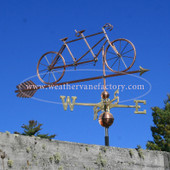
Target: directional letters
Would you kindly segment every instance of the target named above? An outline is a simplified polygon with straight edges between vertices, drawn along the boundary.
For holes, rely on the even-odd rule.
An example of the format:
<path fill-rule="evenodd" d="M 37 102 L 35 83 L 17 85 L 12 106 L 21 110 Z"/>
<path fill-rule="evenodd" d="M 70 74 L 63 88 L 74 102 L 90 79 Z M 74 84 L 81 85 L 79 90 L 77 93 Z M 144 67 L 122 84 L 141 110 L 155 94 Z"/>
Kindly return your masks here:
<path fill-rule="evenodd" d="M 134 113 L 139 114 L 146 114 L 146 110 L 140 111 L 138 110 L 142 107 L 141 106 L 137 104 L 140 103 L 146 104 L 146 101 L 144 100 L 134 100 L 135 104 L 136 105 L 124 105 L 118 104 L 119 102 L 119 96 L 116 95 L 119 94 L 119 90 L 116 90 L 114 94 L 114 98 L 112 100 L 108 99 L 105 100 L 101 99 L 101 102 L 97 103 L 77 103 L 75 102 L 77 98 L 76 96 L 71 96 L 71 98 L 70 100 L 70 96 L 67 96 L 67 99 L 66 96 L 60 96 L 65 112 L 67 109 L 69 104 L 69 106 L 71 111 L 73 111 L 74 107 L 74 105 L 89 106 L 95 107 L 93 108 L 94 114 L 94 120 L 96 120 L 98 116 L 98 112 L 103 111 L 104 111 L 104 107 L 106 107 L 106 109 L 109 113 L 111 108 L 134 108 L 136 109 Z M 65 97 L 66 98 L 66 102 L 65 99 Z M 72 99 L 72 102 L 71 100 Z"/>
<path fill-rule="evenodd" d="M 136 105 L 136 109 L 134 113 L 137 114 L 146 114 L 146 110 L 142 111 L 138 111 L 138 109 L 141 107 L 137 104 L 140 103 L 146 104 L 146 100 L 134 100 L 134 101 Z"/>
<path fill-rule="evenodd" d="M 63 104 L 64 110 L 66 111 L 68 107 L 68 104 L 70 106 L 70 110 L 73 111 L 75 103 L 75 100 L 78 98 L 75 96 L 70 97 L 73 98 L 72 99 L 72 103 L 69 95 L 68 97 L 67 95 L 66 103 L 65 100 L 66 96 L 60 96 L 61 99 Z"/>

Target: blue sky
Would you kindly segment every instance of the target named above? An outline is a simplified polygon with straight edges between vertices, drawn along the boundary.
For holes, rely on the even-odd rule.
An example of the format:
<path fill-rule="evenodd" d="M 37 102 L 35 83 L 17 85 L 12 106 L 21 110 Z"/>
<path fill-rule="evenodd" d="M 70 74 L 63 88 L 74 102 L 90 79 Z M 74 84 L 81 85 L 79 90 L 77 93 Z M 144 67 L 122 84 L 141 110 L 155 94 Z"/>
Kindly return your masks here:
<path fill-rule="evenodd" d="M 29 77 L 36 75 L 36 66 L 40 57 L 46 52 L 51 51 L 58 51 L 63 43 L 59 39 L 69 36 L 69 40 L 76 38 L 74 30 L 86 30 L 85 35 L 87 35 L 101 31 L 101 27 L 106 23 L 111 23 L 114 27 L 112 31 L 108 33 L 110 40 L 121 38 L 127 38 L 134 44 L 137 52 L 135 63 L 131 70 L 136 70 L 141 66 L 151 70 L 142 76 L 146 81 L 140 79 L 132 76 L 119 77 L 107 79 L 107 83 L 128 84 L 145 84 L 145 90 L 141 91 L 137 90 L 120 92 L 120 101 L 128 100 L 146 93 L 149 91 L 150 87 L 147 81 L 151 84 L 152 88 L 148 94 L 139 99 L 148 101 L 146 106 L 142 105 L 142 109 L 147 109 L 147 115 L 138 115 L 134 114 L 134 109 L 112 109 L 111 112 L 115 119 L 114 124 L 109 128 L 110 142 L 111 146 L 127 148 L 134 148 L 140 144 L 144 149 L 148 140 L 152 140 L 150 128 L 152 124 L 152 114 L 151 107 L 156 106 L 164 107 L 163 101 L 170 90 L 170 64 L 169 53 L 170 45 L 169 41 L 170 37 L 170 15 L 169 11 L 170 7 L 170 2 L 166 0 L 161 1 L 157 0 L 145 0 L 139 1 L 131 0 L 109 1 L 93 0 L 89 1 L 75 0 L 70 1 L 44 0 L 8 0 L 4 1 L 0 0 L 0 23 L 1 79 L 1 105 L 0 132 L 10 131 L 12 133 L 16 131 L 22 132 L 21 124 L 27 124 L 29 120 L 36 120 L 43 124 L 43 128 L 42 133 L 57 134 L 56 139 L 59 140 L 83 143 L 104 145 L 104 129 L 93 118 L 93 108 L 89 107 L 81 107 L 75 106 L 74 112 L 69 111 L 64 111 L 62 105 L 39 101 L 32 99 L 25 99 L 17 98 L 15 93 L 16 87 L 20 82 Z M 99 102 L 102 90 L 93 91 L 91 90 L 79 90 L 70 91 L 44 90 L 38 91 L 35 95 L 36 98 L 56 102 L 61 102 L 59 96 L 63 95 L 78 96 L 77 102 Z M 102 72 L 80 72 L 76 71 L 64 75 L 63 80 L 92 76 L 98 74 Z M 87 47 L 83 44 L 76 44 L 71 48 L 76 56 L 79 56 Z M 100 60 L 95 68 L 89 65 L 90 69 L 101 70 Z M 40 85 L 41 83 L 36 76 L 31 80 Z M 102 83 L 102 79 L 85 84 L 95 84 Z M 114 90 L 109 91 L 111 98 L 113 97 Z M 134 104 L 132 100 L 122 104 Z M 88 65 L 81 67 L 87 69 Z M 92 44 L 94 40 L 89 40 Z"/>

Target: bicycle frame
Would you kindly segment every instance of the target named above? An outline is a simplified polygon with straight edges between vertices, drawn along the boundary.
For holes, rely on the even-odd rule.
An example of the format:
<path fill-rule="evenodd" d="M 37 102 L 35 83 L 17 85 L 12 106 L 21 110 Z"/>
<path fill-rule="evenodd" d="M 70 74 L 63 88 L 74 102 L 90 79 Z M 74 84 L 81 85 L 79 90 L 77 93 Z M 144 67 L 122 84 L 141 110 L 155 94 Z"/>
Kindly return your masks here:
<path fill-rule="evenodd" d="M 103 46 L 108 42 L 110 45 L 110 41 L 104 28 L 102 28 L 103 30 L 104 31 L 93 34 L 85 36 L 84 37 L 83 33 L 79 34 L 83 37 L 76 39 L 66 42 L 65 40 L 62 40 L 64 44 L 63 44 L 58 53 L 61 54 L 62 54 L 62 53 L 65 49 L 66 47 L 68 51 L 72 58 L 74 63 L 72 64 L 67 64 L 64 66 L 62 66 L 54 67 L 57 62 L 58 58 L 58 55 L 55 57 L 51 64 L 51 68 L 53 69 L 65 67 L 76 66 L 78 65 L 87 63 L 92 62 L 96 62 L 98 59 L 98 57 L 102 50 Z M 67 44 L 77 41 L 84 39 L 82 40 L 84 40 L 89 49 L 88 51 L 79 58 L 76 60 L 73 55 L 70 49 Z M 100 34 L 104 34 L 104 36 L 95 44 L 91 47 L 90 46 L 87 41 L 86 38 L 87 38 L 98 35 Z M 99 50 L 97 54 L 96 55 L 93 53 L 93 49 L 104 40 L 105 39 L 106 39 L 102 46 Z M 90 51 L 91 53 L 92 54 L 94 59 L 80 62 L 79 61 L 85 57 Z M 117 51 L 116 48 L 113 50 Z"/>
<path fill-rule="evenodd" d="M 78 65 L 87 63 L 94 62 L 94 66 L 97 61 L 98 61 L 98 57 L 101 52 L 102 59 L 103 63 L 103 68 L 106 66 L 110 71 L 115 72 L 120 72 L 120 71 L 124 72 L 130 69 L 133 65 L 135 61 L 136 55 L 136 51 L 134 46 L 133 43 L 126 39 L 122 38 L 116 39 L 112 41 L 110 41 L 106 31 L 106 29 L 110 31 L 114 28 L 111 24 L 107 23 L 102 27 L 102 31 L 97 33 L 85 36 L 83 34 L 85 30 L 77 31 L 75 30 L 77 38 L 70 41 L 67 41 L 68 38 L 64 38 L 60 40 L 64 43 L 63 44 L 58 52 L 52 51 L 47 52 L 41 56 L 41 57 L 38 62 L 37 67 L 37 74 L 40 81 L 46 84 L 55 84 L 59 81 L 60 81 L 64 74 L 66 68 L 68 67 L 72 67 L 76 68 Z M 80 40 L 84 40 L 88 48 L 88 50 L 86 50 L 82 56 L 77 59 L 74 57 L 69 47 L 69 43 L 75 42 Z M 98 42 L 94 43 L 92 47 L 88 43 L 87 38 L 99 35 L 99 34 L 103 34 Z M 68 63 L 68 60 L 65 61 L 64 56 L 63 58 L 62 54 L 65 49 L 65 47 L 68 51 L 72 61 Z M 89 59 L 85 56 L 90 53 L 91 53 L 93 57 L 94 58 Z M 97 46 L 98 46 L 97 50 L 97 54 L 93 54 L 93 49 Z M 50 80 L 50 79 L 50 75 L 52 75 L 54 79 Z M 50 56 L 50 60 L 47 59 L 47 55 Z M 41 74 L 42 72 L 46 72 L 45 73 L 42 77 Z M 48 79 L 46 78 L 45 80 L 45 77 L 48 73 Z M 106 43 L 108 43 L 106 48 L 105 49 Z M 57 78 L 56 78 L 54 74 L 56 74 Z M 126 48 L 126 52 L 122 53 L 124 52 Z M 101 44 L 100 46 L 99 48 L 99 44 Z M 53 55 L 55 55 L 54 57 L 53 59 Z M 115 65 L 116 63 L 117 61 L 117 65 Z"/>

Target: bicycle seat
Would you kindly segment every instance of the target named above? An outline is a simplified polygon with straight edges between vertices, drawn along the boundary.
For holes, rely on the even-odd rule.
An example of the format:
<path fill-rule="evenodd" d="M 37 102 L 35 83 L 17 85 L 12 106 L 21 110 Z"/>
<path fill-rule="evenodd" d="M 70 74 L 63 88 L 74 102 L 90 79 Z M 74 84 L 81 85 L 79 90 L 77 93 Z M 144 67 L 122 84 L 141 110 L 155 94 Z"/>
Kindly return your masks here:
<path fill-rule="evenodd" d="M 78 31 L 79 35 L 80 34 L 84 32 L 86 31 L 84 30 Z"/>
<path fill-rule="evenodd" d="M 80 37 L 83 32 L 85 32 L 85 30 L 83 30 L 79 31 L 75 30 L 76 34 L 75 35 L 76 37 Z"/>
<path fill-rule="evenodd" d="M 68 38 L 69 37 L 65 37 L 59 40 L 63 41 L 66 41 Z"/>

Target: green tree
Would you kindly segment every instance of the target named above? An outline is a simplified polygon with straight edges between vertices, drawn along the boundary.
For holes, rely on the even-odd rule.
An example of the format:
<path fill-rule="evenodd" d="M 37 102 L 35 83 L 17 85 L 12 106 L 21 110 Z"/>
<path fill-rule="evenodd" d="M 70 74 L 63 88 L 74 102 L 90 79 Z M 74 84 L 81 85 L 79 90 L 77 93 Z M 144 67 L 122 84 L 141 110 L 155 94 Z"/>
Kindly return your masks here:
<path fill-rule="evenodd" d="M 25 125 L 21 126 L 24 130 L 24 132 L 20 135 L 31 136 L 36 136 L 42 138 L 51 139 L 55 137 L 57 135 L 53 134 L 55 135 L 50 135 L 50 136 L 47 134 L 40 134 L 39 130 L 40 131 L 42 130 L 41 127 L 43 124 L 38 123 L 37 121 L 31 120 L 29 121 L 29 125 Z M 19 134 L 21 133 L 15 132 L 13 133 L 17 133 Z"/>
<path fill-rule="evenodd" d="M 151 126 L 152 135 L 154 140 L 152 141 L 148 141 L 146 145 L 147 149 L 152 150 L 158 150 L 170 152 L 170 95 L 168 95 L 168 99 L 163 103 L 165 103 L 165 107 L 161 109 L 162 108 L 157 107 L 153 107 L 152 110 L 153 111 L 152 114 L 153 118 L 154 126 Z"/>

